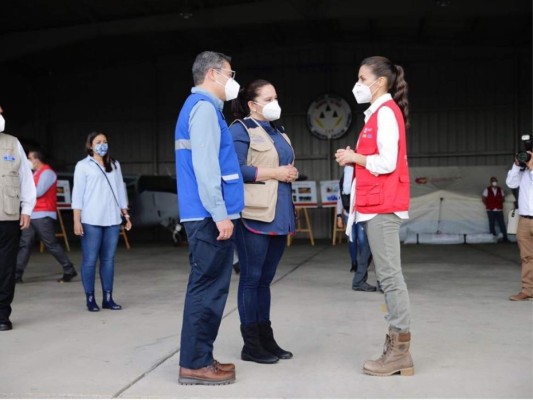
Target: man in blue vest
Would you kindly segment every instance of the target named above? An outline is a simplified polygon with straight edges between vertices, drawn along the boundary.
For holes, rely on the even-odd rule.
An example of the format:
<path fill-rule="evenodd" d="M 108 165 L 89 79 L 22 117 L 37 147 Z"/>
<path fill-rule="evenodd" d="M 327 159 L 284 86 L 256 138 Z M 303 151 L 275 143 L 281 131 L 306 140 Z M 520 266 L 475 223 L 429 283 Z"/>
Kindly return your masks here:
<path fill-rule="evenodd" d="M 197 55 L 192 68 L 194 85 L 179 114 L 175 132 L 175 144 L 179 213 L 187 234 L 189 245 L 190 272 L 185 301 L 181 337 L 179 384 L 232 384 L 235 380 L 235 365 L 219 363 L 213 356 L 213 346 L 221 321 L 229 289 L 233 260 L 233 220 L 240 218 L 240 213 L 244 207 L 244 187 L 239 165 L 232 138 L 222 112 L 224 102 L 237 98 L 240 85 L 234 80 L 235 74 L 230 65 L 231 58 L 221 53 L 206 51 Z"/>

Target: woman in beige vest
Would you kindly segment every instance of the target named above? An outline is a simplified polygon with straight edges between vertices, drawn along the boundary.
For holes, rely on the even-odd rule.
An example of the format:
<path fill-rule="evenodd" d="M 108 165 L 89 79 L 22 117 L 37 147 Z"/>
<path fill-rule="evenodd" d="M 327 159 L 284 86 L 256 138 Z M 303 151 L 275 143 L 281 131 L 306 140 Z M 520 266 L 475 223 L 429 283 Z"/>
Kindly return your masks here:
<path fill-rule="evenodd" d="M 292 359 L 292 353 L 279 347 L 274 339 L 270 318 L 270 307 L 271 297 L 270 286 L 285 248 L 287 235 L 293 233 L 295 228 L 295 218 L 291 184 L 298 176 L 298 172 L 294 165 L 294 151 L 281 126 L 277 126 L 272 122 L 280 118 L 281 111 L 274 86 L 265 80 L 255 80 L 241 89 L 238 98 L 232 102 L 232 112 L 237 118 L 230 127 L 239 161 L 245 185 L 245 206 L 241 220 L 237 221 L 235 237 L 241 270 L 238 291 L 238 306 L 244 343 L 241 355 L 242 360 L 260 363 L 274 363 L 281 359 Z"/>

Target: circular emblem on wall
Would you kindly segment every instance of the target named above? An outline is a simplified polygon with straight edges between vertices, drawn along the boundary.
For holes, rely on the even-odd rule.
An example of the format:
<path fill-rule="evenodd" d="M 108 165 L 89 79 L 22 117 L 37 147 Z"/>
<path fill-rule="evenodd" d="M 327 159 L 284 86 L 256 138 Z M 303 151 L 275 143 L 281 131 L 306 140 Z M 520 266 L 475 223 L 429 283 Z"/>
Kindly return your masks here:
<path fill-rule="evenodd" d="M 352 118 L 351 108 L 346 100 L 340 96 L 332 94 L 324 94 L 313 101 L 310 105 L 307 111 L 307 125 L 312 134 L 321 139 L 336 139 L 341 137 L 346 133 L 350 126 Z"/>

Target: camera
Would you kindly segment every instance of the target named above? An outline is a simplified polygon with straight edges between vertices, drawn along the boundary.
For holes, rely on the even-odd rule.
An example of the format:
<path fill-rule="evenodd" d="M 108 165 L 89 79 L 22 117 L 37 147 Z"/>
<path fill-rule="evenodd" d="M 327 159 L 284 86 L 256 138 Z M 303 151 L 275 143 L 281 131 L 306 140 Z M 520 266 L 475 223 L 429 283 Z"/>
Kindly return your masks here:
<path fill-rule="evenodd" d="M 532 136 L 527 134 L 521 136 L 522 145 L 524 149 L 516 154 L 516 158 L 519 162 L 519 166 L 526 169 L 527 165 L 526 165 L 530 160 L 532 155 L 527 152 L 529 151 L 533 151 L 533 142 L 531 137 Z"/>

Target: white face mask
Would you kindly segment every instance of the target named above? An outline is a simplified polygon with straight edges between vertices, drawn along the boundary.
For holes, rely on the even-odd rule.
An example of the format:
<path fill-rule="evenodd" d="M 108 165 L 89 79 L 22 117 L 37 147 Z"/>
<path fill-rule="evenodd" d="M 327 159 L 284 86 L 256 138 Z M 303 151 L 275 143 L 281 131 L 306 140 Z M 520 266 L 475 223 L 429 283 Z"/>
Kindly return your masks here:
<path fill-rule="evenodd" d="M 498 186 L 498 182 L 496 181 L 494 181 L 491 183 L 493 187 L 494 187 Z"/>
<path fill-rule="evenodd" d="M 361 83 L 357 82 L 354 86 L 352 90 L 352 91 L 357 102 L 357 103 L 362 104 L 371 102 L 372 98 L 372 93 L 370 88 L 372 87 L 377 80 L 376 80 L 369 86 L 367 86 Z"/>
<path fill-rule="evenodd" d="M 274 100 L 274 101 L 267 103 L 263 108 L 262 114 L 267 121 L 274 121 L 279 119 L 281 115 L 281 108 L 277 100 Z M 260 103 L 254 102 L 258 105 Z"/>
<path fill-rule="evenodd" d="M 0 132 L 4 132 L 5 126 L 5 120 L 1 114 L 0 115 Z"/>
<path fill-rule="evenodd" d="M 229 101 L 234 99 L 238 97 L 240 86 L 234 79 L 231 78 L 226 82 L 225 87 L 225 91 L 226 101 Z"/>
<path fill-rule="evenodd" d="M 225 84 L 224 85 L 226 101 L 229 101 L 234 99 L 237 98 L 239 92 L 240 86 L 233 78 L 230 78 L 226 76 L 227 80 Z M 222 85 L 222 84 L 216 80 L 214 81 Z M 216 73 L 220 74 L 220 72 L 216 71 Z"/>

